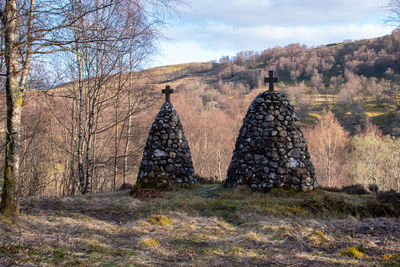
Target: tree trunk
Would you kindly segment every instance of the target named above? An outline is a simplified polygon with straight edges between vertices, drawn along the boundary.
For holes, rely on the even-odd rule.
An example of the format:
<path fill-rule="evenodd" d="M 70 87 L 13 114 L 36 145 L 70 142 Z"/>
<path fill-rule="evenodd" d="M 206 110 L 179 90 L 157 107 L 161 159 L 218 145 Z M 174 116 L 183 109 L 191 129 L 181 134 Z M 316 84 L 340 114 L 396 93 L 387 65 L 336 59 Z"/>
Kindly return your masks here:
<path fill-rule="evenodd" d="M 16 215 L 18 212 L 17 204 L 15 200 L 15 182 L 19 175 L 19 171 L 20 159 L 19 154 L 21 123 L 21 117 L 23 98 L 23 92 L 19 86 L 18 77 L 18 72 L 17 21 L 17 9 L 16 0 L 8 0 L 6 3 L 4 18 L 5 32 L 5 59 L 7 68 L 6 89 L 7 120 L 6 133 L 6 141 L 4 175 L 4 180 L 2 196 L 2 200 L 0 208 L 1 212 L 7 215 Z"/>

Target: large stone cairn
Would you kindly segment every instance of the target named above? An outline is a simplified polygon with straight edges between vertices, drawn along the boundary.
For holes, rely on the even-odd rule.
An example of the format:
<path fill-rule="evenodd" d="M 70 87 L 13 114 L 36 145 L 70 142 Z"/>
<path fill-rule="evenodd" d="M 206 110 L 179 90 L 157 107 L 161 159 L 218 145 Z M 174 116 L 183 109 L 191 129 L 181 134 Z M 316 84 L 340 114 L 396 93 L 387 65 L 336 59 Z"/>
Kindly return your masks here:
<path fill-rule="evenodd" d="M 305 139 L 299 127 L 299 119 L 292 105 L 285 94 L 281 92 L 276 92 L 272 89 L 257 96 L 250 106 L 245 117 L 237 139 L 235 148 L 231 162 L 227 173 L 226 186 L 236 186 L 240 184 L 248 184 L 253 190 L 266 192 L 274 187 L 290 187 L 296 190 L 307 191 L 312 190 L 318 186 L 315 175 L 315 171 L 313 166 Z"/>
<path fill-rule="evenodd" d="M 195 183 L 194 170 L 188 143 L 184 135 L 184 131 L 178 115 L 174 107 L 169 101 L 169 94 L 173 92 L 167 87 L 166 91 L 170 90 L 166 95 L 166 101 L 161 108 L 155 119 L 150 130 L 139 171 L 136 188 L 156 188 L 171 189 Z"/>

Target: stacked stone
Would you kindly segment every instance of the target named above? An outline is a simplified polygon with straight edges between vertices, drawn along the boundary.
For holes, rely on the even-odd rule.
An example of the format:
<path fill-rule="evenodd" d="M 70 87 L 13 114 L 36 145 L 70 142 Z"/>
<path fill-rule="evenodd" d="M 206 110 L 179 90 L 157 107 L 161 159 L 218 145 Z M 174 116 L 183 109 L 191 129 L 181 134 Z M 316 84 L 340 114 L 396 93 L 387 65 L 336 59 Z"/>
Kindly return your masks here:
<path fill-rule="evenodd" d="M 245 117 L 237 139 L 236 144 L 231 163 L 228 170 L 225 186 L 235 186 L 241 184 L 249 184 L 253 190 L 265 192 L 274 187 L 290 187 L 296 190 L 307 191 L 312 190 L 318 186 L 313 165 L 311 161 L 306 141 L 299 127 L 299 119 L 292 105 L 285 94 L 281 92 L 267 91 L 257 96 L 252 103 Z"/>
<path fill-rule="evenodd" d="M 150 130 L 148 139 L 145 147 L 137 181 L 137 188 L 157 188 L 172 189 L 183 185 L 193 184 L 197 181 L 194 176 L 194 170 L 189 147 L 184 134 L 183 128 L 178 115 L 172 103 L 166 102 L 161 108 Z"/>

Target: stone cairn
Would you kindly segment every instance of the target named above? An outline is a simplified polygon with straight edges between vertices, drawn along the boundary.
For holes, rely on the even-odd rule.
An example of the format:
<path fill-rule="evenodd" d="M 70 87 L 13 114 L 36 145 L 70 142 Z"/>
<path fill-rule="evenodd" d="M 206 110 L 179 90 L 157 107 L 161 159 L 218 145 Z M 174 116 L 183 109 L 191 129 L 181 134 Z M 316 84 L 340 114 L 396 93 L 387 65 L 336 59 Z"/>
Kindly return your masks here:
<path fill-rule="evenodd" d="M 269 77 L 265 79 L 265 83 L 269 82 L 269 91 L 262 93 L 256 97 L 250 106 L 245 117 L 237 139 L 235 148 L 232 159 L 228 171 L 225 186 L 236 186 L 240 184 L 248 184 L 255 191 L 261 191 L 265 192 L 274 187 L 289 187 L 296 190 L 307 191 L 312 190 L 318 186 L 313 165 L 311 161 L 306 141 L 299 127 L 299 119 L 293 107 L 286 94 L 274 91 L 273 84 L 278 81 L 270 70 Z"/>
<path fill-rule="evenodd" d="M 161 91 L 166 94 L 166 101 L 161 108 L 155 119 L 150 130 L 139 171 L 139 174 L 137 179 L 136 188 L 146 188 L 171 189 L 195 183 L 194 170 L 191 158 L 190 150 L 186 139 L 184 135 L 184 131 L 178 115 L 174 107 L 170 101 L 170 94 L 174 91 L 167 85 L 166 89 Z"/>

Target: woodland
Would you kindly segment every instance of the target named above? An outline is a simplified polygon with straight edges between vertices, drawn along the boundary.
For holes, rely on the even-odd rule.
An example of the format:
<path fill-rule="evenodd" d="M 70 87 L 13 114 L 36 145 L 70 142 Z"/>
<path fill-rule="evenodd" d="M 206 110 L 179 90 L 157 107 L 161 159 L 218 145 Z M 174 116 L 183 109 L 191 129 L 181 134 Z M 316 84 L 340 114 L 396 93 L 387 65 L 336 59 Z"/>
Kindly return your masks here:
<path fill-rule="evenodd" d="M 282 48 L 267 49 L 257 56 L 246 56 L 241 64 L 237 58 L 250 53 L 240 53 L 225 63 L 198 63 L 161 67 L 144 71 L 114 73 L 106 76 L 87 78 L 95 66 L 89 65 L 81 79 L 59 85 L 43 91 L 32 76 L 32 86 L 39 86 L 26 92 L 22 117 L 20 178 L 16 184 L 19 198 L 40 195 L 72 195 L 77 193 L 115 191 L 124 184 L 134 184 L 149 129 L 152 121 L 163 101 L 161 89 L 170 83 L 176 90 L 171 99 L 181 118 L 190 147 L 197 175 L 209 181 L 224 181 L 236 138 L 248 105 L 258 93 L 267 90 L 260 82 L 269 69 L 275 69 L 281 79 L 276 89 L 287 93 L 296 106 L 316 169 L 319 182 L 324 187 L 340 187 L 352 184 L 376 184 L 384 190 L 399 190 L 400 184 L 398 156 L 399 148 L 399 89 L 395 68 L 400 60 L 395 51 L 400 45 L 400 33 L 395 31 L 392 35 L 379 38 L 309 49 L 295 44 Z M 387 62 L 375 76 L 368 76 L 359 69 L 375 69 L 379 62 Z M 292 68 L 302 71 L 297 75 L 290 75 Z M 102 71 L 113 72 L 105 62 Z M 6 121 L 6 111 L 2 109 L 3 126 Z M 338 69 L 338 65 L 345 66 L 344 71 Z M 336 64 L 346 59 L 342 64 Z"/>

